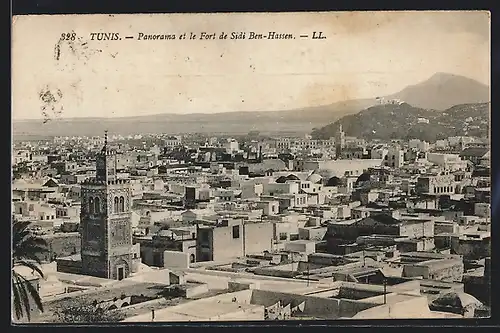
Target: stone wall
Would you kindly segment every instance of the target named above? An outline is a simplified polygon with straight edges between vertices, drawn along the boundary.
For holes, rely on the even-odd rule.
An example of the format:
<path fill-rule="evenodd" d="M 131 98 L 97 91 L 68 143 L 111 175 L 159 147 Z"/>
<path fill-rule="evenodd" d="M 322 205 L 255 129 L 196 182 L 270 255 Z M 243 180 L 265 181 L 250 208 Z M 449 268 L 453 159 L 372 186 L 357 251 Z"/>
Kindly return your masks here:
<path fill-rule="evenodd" d="M 163 257 L 164 267 L 166 268 L 175 269 L 179 269 L 188 268 L 189 266 L 189 254 L 187 253 L 176 251 L 168 251 L 168 250 L 163 252 Z"/>
<path fill-rule="evenodd" d="M 410 238 L 433 237 L 434 235 L 434 221 L 430 221 L 414 222 L 413 221 L 410 223 L 403 223 L 400 228 L 400 236 L 405 236 Z"/>
<path fill-rule="evenodd" d="M 427 297 L 416 297 L 405 301 L 394 303 L 392 303 L 376 306 L 360 312 L 355 315 L 352 319 L 385 319 L 398 318 L 402 319 L 411 318 L 431 318 L 431 314 L 428 305 Z"/>
<path fill-rule="evenodd" d="M 491 243 L 490 238 L 486 238 L 481 240 L 458 240 L 458 246 L 455 250 L 456 253 L 464 256 L 464 259 L 469 260 L 475 260 L 480 259 L 491 256 Z"/>
<path fill-rule="evenodd" d="M 384 293 L 383 292 L 383 291 L 362 289 L 354 287 L 344 286 L 344 285 L 340 288 L 338 297 L 340 298 L 344 298 L 354 300 L 358 300 L 371 297 L 378 296 Z"/>
<path fill-rule="evenodd" d="M 261 253 L 266 250 L 272 250 L 272 241 L 274 234 L 274 225 L 271 223 L 248 223 L 243 226 L 244 230 L 244 249 L 245 255 L 248 254 Z"/>
<path fill-rule="evenodd" d="M 94 276 L 104 278 L 108 278 L 107 269 L 107 262 L 100 257 L 88 256 L 82 255 L 81 268 L 82 266 L 82 274 Z"/>
<path fill-rule="evenodd" d="M 374 306 L 374 304 L 357 301 L 341 299 L 336 299 L 317 297 L 292 294 L 260 290 L 253 290 L 252 294 L 251 303 L 254 304 L 263 305 L 267 307 L 275 304 L 280 301 L 284 306 L 289 304 L 293 307 L 297 306 L 303 302 L 305 302 L 304 315 L 325 319 L 337 319 L 341 317 L 351 317 L 360 311 L 367 309 Z"/>
<path fill-rule="evenodd" d="M 189 299 L 190 298 L 194 298 L 209 291 L 208 284 L 200 284 L 198 285 L 190 286 L 189 285 L 185 291 L 185 297 Z"/>
<path fill-rule="evenodd" d="M 491 286 L 490 281 L 483 276 L 465 275 L 463 280 L 464 286 L 464 292 L 469 294 L 475 297 L 485 305 L 491 305 Z"/>
<path fill-rule="evenodd" d="M 39 257 L 43 262 L 50 262 L 57 258 L 65 257 L 76 254 L 79 254 L 81 250 L 81 241 L 79 233 L 69 233 L 65 234 L 57 234 L 52 237 L 46 237 L 45 239 L 47 242 L 47 247 L 48 251 L 40 254 Z"/>
<path fill-rule="evenodd" d="M 57 271 L 60 272 L 76 274 L 81 274 L 82 272 L 82 262 L 81 260 L 59 259 L 57 261 Z"/>

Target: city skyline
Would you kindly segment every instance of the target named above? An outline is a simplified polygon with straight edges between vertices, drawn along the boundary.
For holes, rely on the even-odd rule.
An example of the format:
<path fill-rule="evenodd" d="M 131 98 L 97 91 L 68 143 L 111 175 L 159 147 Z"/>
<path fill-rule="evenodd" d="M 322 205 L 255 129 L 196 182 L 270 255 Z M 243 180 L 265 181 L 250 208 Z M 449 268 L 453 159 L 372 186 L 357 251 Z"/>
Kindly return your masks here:
<path fill-rule="evenodd" d="M 78 23 L 83 17 L 56 16 L 48 29 L 31 29 L 41 21 L 35 17 L 20 17 L 15 20 L 13 32 L 13 120 L 42 119 L 40 91 L 61 92 L 63 96 L 56 102 L 63 107 L 60 118 L 105 117 L 112 118 L 164 114 L 217 113 L 241 111 L 277 111 L 332 104 L 339 101 L 385 96 L 427 79 L 438 71 L 464 76 L 489 85 L 490 65 L 489 14 L 485 12 L 386 12 L 348 13 L 332 14 L 313 13 L 202 15 L 171 15 L 167 21 L 160 15 L 134 17 L 118 15 L 113 18 L 113 29 L 128 33 L 164 31 L 181 32 L 180 28 L 213 31 L 227 31 L 260 30 L 287 31 L 297 35 L 306 31 L 322 30 L 329 38 L 323 41 L 197 41 L 191 44 L 186 41 L 174 48 L 157 42 L 139 41 L 114 43 L 90 43 L 75 53 L 61 45 L 61 58 L 55 61 L 54 48 L 60 27 L 69 25 L 68 19 L 75 20 L 74 26 L 86 28 L 78 34 L 86 35 L 109 17 L 96 15 L 84 25 Z M 27 47 L 45 50 L 37 53 L 30 52 Z M 16 36 L 23 36 L 23 43 L 16 43 Z"/>

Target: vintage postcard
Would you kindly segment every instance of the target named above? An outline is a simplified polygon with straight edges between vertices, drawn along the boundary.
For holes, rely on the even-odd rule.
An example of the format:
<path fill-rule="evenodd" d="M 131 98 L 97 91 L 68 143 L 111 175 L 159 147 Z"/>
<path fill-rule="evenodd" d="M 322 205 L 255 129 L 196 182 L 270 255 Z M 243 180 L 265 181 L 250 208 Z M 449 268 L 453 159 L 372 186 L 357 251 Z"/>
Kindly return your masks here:
<path fill-rule="evenodd" d="M 145 323 L 310 320 L 472 318 L 490 317 L 491 194 L 490 171 L 490 12 L 483 11 L 380 11 L 376 12 L 343 12 L 14 16 L 12 26 L 13 147 L 12 158 L 12 321 L 25 324 L 48 323 L 70 324 L 112 322 Z"/>

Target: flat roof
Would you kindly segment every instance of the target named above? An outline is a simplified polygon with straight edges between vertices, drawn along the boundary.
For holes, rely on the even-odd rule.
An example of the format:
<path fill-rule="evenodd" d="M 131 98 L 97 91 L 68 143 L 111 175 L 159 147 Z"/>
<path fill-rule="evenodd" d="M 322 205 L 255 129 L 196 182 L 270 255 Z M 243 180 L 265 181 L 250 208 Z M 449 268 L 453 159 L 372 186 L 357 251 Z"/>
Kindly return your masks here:
<path fill-rule="evenodd" d="M 158 310 L 155 311 L 155 322 L 167 321 L 171 322 L 178 321 L 204 321 L 212 319 L 216 317 L 241 312 L 252 309 L 264 308 L 262 305 L 250 304 L 246 304 L 235 302 L 231 302 L 213 299 L 213 301 L 208 301 L 194 300 L 190 302 Z M 151 312 L 146 313 L 125 319 L 124 322 L 130 322 L 151 321 Z"/>
<path fill-rule="evenodd" d="M 233 312 L 237 312 L 249 309 L 264 307 L 261 305 L 249 304 L 245 304 L 234 302 L 217 302 L 192 302 L 170 308 L 169 311 L 177 314 L 186 315 L 197 318 L 206 319 L 226 314 Z"/>
<path fill-rule="evenodd" d="M 288 241 L 284 244 L 305 244 L 316 243 L 316 241 L 312 240 L 290 240 L 292 241 Z"/>

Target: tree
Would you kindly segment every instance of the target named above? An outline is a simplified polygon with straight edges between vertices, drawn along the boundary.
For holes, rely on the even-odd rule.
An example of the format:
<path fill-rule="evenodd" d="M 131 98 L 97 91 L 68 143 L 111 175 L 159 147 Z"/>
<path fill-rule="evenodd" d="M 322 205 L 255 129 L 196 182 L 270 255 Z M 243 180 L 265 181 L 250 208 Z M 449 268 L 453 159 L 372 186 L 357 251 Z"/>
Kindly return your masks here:
<path fill-rule="evenodd" d="M 88 304 L 76 305 L 67 307 L 63 307 L 55 310 L 56 321 L 60 323 L 95 323 L 118 322 L 125 318 L 124 314 L 114 310 L 105 309 L 98 306 L 94 303 L 95 304 Z"/>
<path fill-rule="evenodd" d="M 44 239 L 35 236 L 29 229 L 31 222 L 22 221 L 13 221 L 12 238 L 12 283 L 13 305 L 15 314 L 17 319 L 21 319 L 25 315 L 30 321 L 31 309 L 31 305 L 30 298 L 34 301 L 39 310 L 43 312 L 43 306 L 38 291 L 28 279 L 15 271 L 14 266 L 23 266 L 28 268 L 37 273 L 42 278 L 44 277 L 43 273 L 39 266 L 41 262 L 37 254 L 47 251 L 47 244 Z"/>

